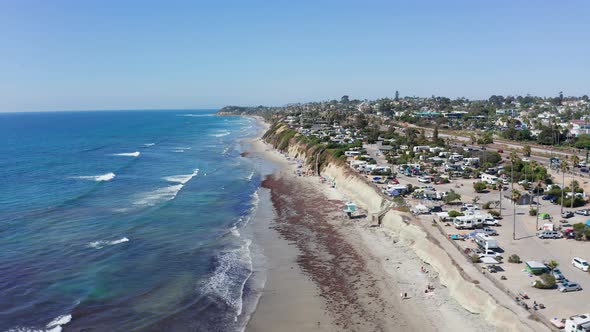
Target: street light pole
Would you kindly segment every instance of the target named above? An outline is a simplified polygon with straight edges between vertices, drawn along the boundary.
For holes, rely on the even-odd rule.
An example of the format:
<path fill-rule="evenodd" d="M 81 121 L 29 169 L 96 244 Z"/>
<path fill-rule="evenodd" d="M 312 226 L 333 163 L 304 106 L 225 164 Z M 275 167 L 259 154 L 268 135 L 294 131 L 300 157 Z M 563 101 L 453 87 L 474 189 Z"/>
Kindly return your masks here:
<path fill-rule="evenodd" d="M 561 213 L 563 214 L 564 201 L 564 197 L 565 181 L 565 167 L 563 167 L 562 170 L 562 182 L 561 199 Z"/>

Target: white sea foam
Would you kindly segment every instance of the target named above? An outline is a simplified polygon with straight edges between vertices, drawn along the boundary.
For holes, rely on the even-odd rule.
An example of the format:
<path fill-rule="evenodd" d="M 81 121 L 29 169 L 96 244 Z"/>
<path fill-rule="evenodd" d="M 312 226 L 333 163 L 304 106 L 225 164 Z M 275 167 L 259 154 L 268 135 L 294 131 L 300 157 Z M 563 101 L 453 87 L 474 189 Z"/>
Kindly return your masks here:
<path fill-rule="evenodd" d="M 99 182 L 108 181 L 109 181 L 115 178 L 116 174 L 111 172 L 105 174 L 93 176 L 83 176 L 71 177 L 75 179 L 91 180 Z"/>
<path fill-rule="evenodd" d="M 175 198 L 178 193 L 182 188 L 184 184 L 178 184 L 176 185 L 160 188 L 146 194 L 138 200 L 134 202 L 135 205 L 152 206 L 162 202 L 169 201 Z"/>
<path fill-rule="evenodd" d="M 252 273 L 252 261 L 250 249 L 251 240 L 244 240 L 242 246 L 236 249 L 222 253 L 218 258 L 218 266 L 210 278 L 206 283 L 203 289 L 205 293 L 218 297 L 235 310 L 235 320 L 242 312 L 244 287 L 248 279 Z M 228 287 L 236 284 L 236 281 L 240 283 L 234 287 Z"/>
<path fill-rule="evenodd" d="M 198 175 L 199 171 L 199 169 L 195 169 L 193 173 L 185 175 L 179 175 L 164 177 L 163 179 L 167 181 L 177 183 L 184 184 L 191 180 L 194 177 Z"/>
<path fill-rule="evenodd" d="M 72 318 L 72 314 L 67 314 L 65 315 L 61 315 L 52 320 L 51 322 L 46 325 L 45 329 L 34 328 L 26 327 L 17 327 L 7 330 L 7 332 L 62 332 L 62 326 L 68 324 Z"/>
<path fill-rule="evenodd" d="M 48 328 L 60 327 L 60 331 L 61 330 L 61 326 L 67 324 L 71 321 L 72 317 L 71 313 L 66 315 L 63 315 L 59 316 L 45 326 Z"/>
<path fill-rule="evenodd" d="M 241 235 L 237 227 L 238 226 L 232 226 L 232 229 L 231 227 L 230 231 L 235 237 L 240 237 Z"/>
<path fill-rule="evenodd" d="M 223 155 L 224 153 L 224 155 L 228 153 L 229 149 L 229 147 L 225 147 L 222 153 Z"/>
<path fill-rule="evenodd" d="M 122 243 L 129 242 L 129 239 L 126 237 L 120 238 L 122 239 L 107 241 L 109 240 L 101 240 L 89 243 L 88 246 L 89 247 L 97 249 L 102 249 L 103 247 L 120 244 Z"/>
<path fill-rule="evenodd" d="M 135 157 L 139 157 L 141 153 L 138 151 L 134 151 L 136 152 L 125 153 L 121 153 L 113 154 L 113 156 L 122 156 Z"/>
<path fill-rule="evenodd" d="M 217 137 L 221 137 L 229 135 L 232 132 L 225 130 L 219 130 L 221 131 L 216 131 L 218 132 L 214 134 L 210 134 L 210 136 Z"/>
<path fill-rule="evenodd" d="M 155 143 L 147 143 L 143 145 L 146 147 L 150 147 L 155 145 Z"/>
<path fill-rule="evenodd" d="M 175 147 L 172 149 L 183 150 L 189 150 L 192 148 L 190 147 L 185 147 L 181 146 L 179 147 Z"/>
<path fill-rule="evenodd" d="M 255 173 L 253 170 L 246 178 L 249 182 L 250 181 L 252 180 Z"/>

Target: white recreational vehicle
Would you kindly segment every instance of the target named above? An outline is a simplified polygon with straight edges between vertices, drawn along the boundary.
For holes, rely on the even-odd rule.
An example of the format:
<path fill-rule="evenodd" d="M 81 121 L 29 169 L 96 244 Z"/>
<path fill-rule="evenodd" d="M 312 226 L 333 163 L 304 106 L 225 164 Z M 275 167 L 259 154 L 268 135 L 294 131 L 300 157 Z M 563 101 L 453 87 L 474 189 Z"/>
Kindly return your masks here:
<path fill-rule="evenodd" d="M 479 158 L 464 158 L 463 161 L 465 166 L 474 166 L 479 165 L 480 162 Z"/>
<path fill-rule="evenodd" d="M 498 180 L 498 178 L 497 176 L 485 173 L 483 173 L 482 175 L 481 173 L 481 178 L 482 182 L 484 182 L 488 184 L 493 185 L 497 184 Z"/>
<path fill-rule="evenodd" d="M 487 249 L 495 249 L 499 248 L 498 241 L 489 235 L 484 233 L 477 233 L 474 238 L 475 242 L 482 248 Z"/>
<path fill-rule="evenodd" d="M 454 223 L 455 228 L 460 229 L 469 229 L 480 228 L 487 224 L 487 220 L 494 220 L 492 216 L 488 214 L 475 214 L 468 214 L 470 215 L 460 216 L 455 218 Z"/>
<path fill-rule="evenodd" d="M 450 156 L 449 157 L 449 161 L 456 162 L 463 160 L 463 156 L 459 154 L 455 153 L 454 153 Z"/>
<path fill-rule="evenodd" d="M 360 156 L 361 153 L 358 151 L 346 151 L 344 152 L 345 156 L 349 157 Z"/>

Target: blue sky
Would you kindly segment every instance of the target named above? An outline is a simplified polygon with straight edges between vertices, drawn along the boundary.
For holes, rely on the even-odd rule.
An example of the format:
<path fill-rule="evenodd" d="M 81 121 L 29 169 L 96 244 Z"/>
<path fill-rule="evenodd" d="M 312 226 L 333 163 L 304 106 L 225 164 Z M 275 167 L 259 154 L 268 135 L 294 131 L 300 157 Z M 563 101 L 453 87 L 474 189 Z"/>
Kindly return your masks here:
<path fill-rule="evenodd" d="M 396 89 L 403 95 L 485 98 L 492 94 L 517 94 L 556 95 L 561 90 L 566 95 L 590 94 L 590 1 L 473 1 L 201 1 L 48 1 L 0 0 L 0 111 L 26 111 L 100 109 L 207 108 L 233 104 L 254 105 L 263 104 L 280 105 L 292 102 L 334 99 L 346 94 L 359 99 L 393 96 Z"/>

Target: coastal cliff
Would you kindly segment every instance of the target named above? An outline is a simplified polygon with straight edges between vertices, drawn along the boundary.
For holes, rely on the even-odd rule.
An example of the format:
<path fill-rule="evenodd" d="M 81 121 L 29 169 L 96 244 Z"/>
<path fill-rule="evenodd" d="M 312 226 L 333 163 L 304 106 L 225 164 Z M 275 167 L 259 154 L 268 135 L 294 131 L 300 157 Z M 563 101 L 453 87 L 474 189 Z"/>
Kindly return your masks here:
<path fill-rule="evenodd" d="M 456 301 L 466 310 L 471 313 L 478 314 L 497 329 L 503 331 L 532 331 L 533 322 L 503 305 L 491 294 L 493 291 L 483 289 L 466 275 L 460 266 L 467 264 L 456 260 L 433 239 L 428 234 L 421 225 L 417 224 L 412 216 L 394 209 L 389 209 L 390 202 L 381 192 L 364 177 L 353 171 L 348 167 L 342 152 L 337 149 L 328 149 L 326 145 L 313 141 L 294 130 L 284 123 L 278 122 L 270 127 L 262 138 L 278 150 L 294 158 L 304 160 L 308 166 L 317 173 L 331 178 L 340 192 L 353 201 L 360 207 L 368 211 L 369 215 L 380 215 L 382 222 L 382 229 L 386 232 L 390 232 L 406 244 L 420 259 L 434 268 L 439 274 L 441 283 L 445 286 Z"/>

